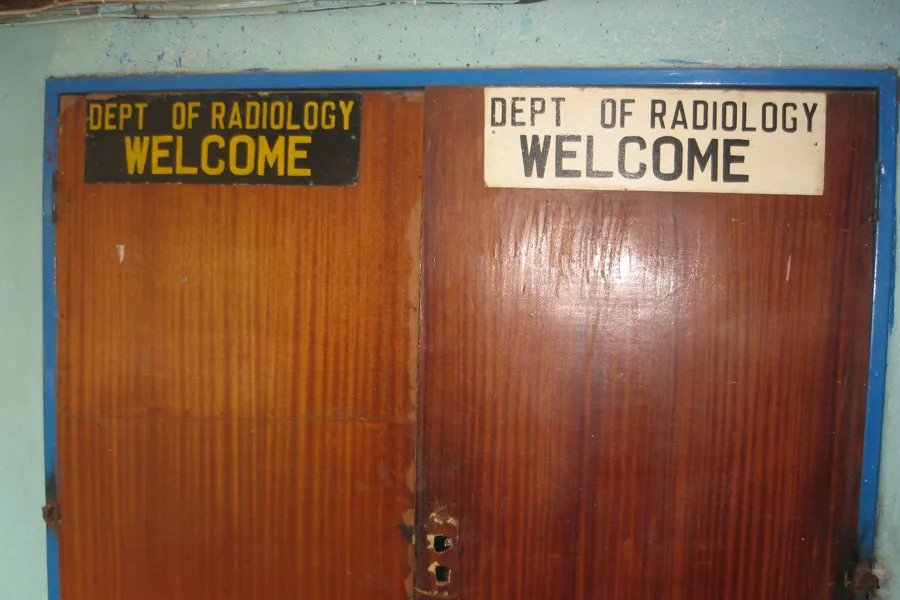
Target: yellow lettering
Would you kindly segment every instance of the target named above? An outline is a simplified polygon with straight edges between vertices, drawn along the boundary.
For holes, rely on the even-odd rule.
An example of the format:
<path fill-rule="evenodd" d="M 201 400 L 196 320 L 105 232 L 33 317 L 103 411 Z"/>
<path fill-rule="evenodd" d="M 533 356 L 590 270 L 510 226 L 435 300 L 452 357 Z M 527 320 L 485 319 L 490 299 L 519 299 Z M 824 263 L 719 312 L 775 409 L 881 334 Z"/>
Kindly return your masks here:
<path fill-rule="evenodd" d="M 326 101 L 322 103 L 322 128 L 328 130 L 335 128 L 336 119 L 335 114 L 336 106 L 333 101 Z"/>
<path fill-rule="evenodd" d="M 242 122 L 241 115 L 238 102 L 235 102 L 232 106 L 229 121 L 228 128 L 243 128 Z"/>
<path fill-rule="evenodd" d="M 288 136 L 288 155 L 287 174 L 292 177 L 296 176 L 303 177 L 307 177 L 311 175 L 311 170 L 308 168 L 297 168 L 295 164 L 296 160 L 307 158 L 307 149 L 297 149 L 298 144 L 311 144 L 311 136 Z"/>
<path fill-rule="evenodd" d="M 270 127 L 274 130 L 280 130 L 284 128 L 284 118 L 285 110 L 284 103 L 280 101 L 276 101 L 271 104 L 270 113 Z"/>
<path fill-rule="evenodd" d="M 146 103 L 135 103 L 134 107 L 135 106 L 138 110 L 138 129 L 141 130 L 143 129 L 143 125 L 144 109 L 149 105 Z"/>
<path fill-rule="evenodd" d="M 112 103 L 107 103 L 109 104 L 104 105 L 104 130 L 115 130 L 115 126 L 113 122 L 115 118 L 115 111 L 116 105 Z"/>
<path fill-rule="evenodd" d="M 247 101 L 245 104 L 246 108 L 245 123 L 245 129 L 251 130 L 252 129 L 258 129 L 260 124 L 260 104 L 256 101 Z"/>
<path fill-rule="evenodd" d="M 318 128 L 319 110 L 319 105 L 315 102 L 307 102 L 304 106 L 304 128 L 309 132 Z"/>
<path fill-rule="evenodd" d="M 132 108 L 130 104 L 121 104 L 119 111 L 118 128 L 123 130 L 124 122 L 132 117 Z"/>
<path fill-rule="evenodd" d="M 89 104 L 89 130 L 100 130 L 103 126 L 103 119 L 102 115 L 103 111 L 103 106 L 100 104 Z"/>
<path fill-rule="evenodd" d="M 187 126 L 189 130 L 193 127 L 193 123 L 195 119 L 199 118 L 199 114 L 198 109 L 201 102 L 193 101 L 188 103 L 188 111 Z"/>
<path fill-rule="evenodd" d="M 236 135 L 230 140 L 229 149 L 229 169 L 232 174 L 240 176 L 245 176 L 251 174 L 254 169 L 255 145 L 254 139 L 247 135 Z M 237 164 L 237 148 L 240 143 L 245 144 L 247 148 L 246 155 L 246 163 L 242 166 Z"/>
<path fill-rule="evenodd" d="M 350 125 L 349 122 L 351 112 L 355 104 L 354 100 L 346 101 L 341 100 L 339 103 L 343 118 L 343 130 L 349 130 Z"/>
<path fill-rule="evenodd" d="M 267 167 L 275 167 L 277 163 L 277 174 L 283 177 L 285 169 L 285 141 L 284 136 L 278 136 L 274 145 L 270 147 L 267 138 L 259 136 L 259 144 L 257 174 L 261 176 L 264 175 Z"/>
<path fill-rule="evenodd" d="M 184 174 L 193 175 L 198 173 L 198 167 L 183 164 L 183 137 L 178 135 L 175 139 L 176 144 L 175 163 L 175 174 Z"/>
<path fill-rule="evenodd" d="M 220 101 L 213 101 L 211 108 L 211 128 L 216 129 L 224 129 L 225 103 Z"/>
<path fill-rule="evenodd" d="M 163 166 L 159 164 L 160 159 L 168 158 L 171 154 L 168 148 L 161 148 L 161 144 L 167 144 L 173 141 L 173 135 L 154 135 L 152 138 L 151 163 L 151 173 L 155 175 L 165 175 L 172 174 L 172 167 L 168 166 Z"/>
<path fill-rule="evenodd" d="M 223 173 L 225 168 L 224 160 L 219 159 L 215 167 L 209 165 L 209 148 L 210 144 L 215 143 L 220 149 L 225 147 L 224 139 L 218 135 L 209 135 L 203 138 L 201 149 L 201 165 L 203 172 L 209 175 L 219 175 Z M 224 117 L 224 104 L 222 102 L 222 114 Z"/>
<path fill-rule="evenodd" d="M 287 107 L 287 125 L 286 130 L 299 130 L 301 125 L 294 123 L 292 118 L 293 108 L 294 107 L 293 102 L 288 102 Z"/>
<path fill-rule="evenodd" d="M 182 102 L 175 102 L 172 107 L 172 128 L 175 130 L 181 130 L 185 128 L 186 124 L 186 105 Z"/>
<path fill-rule="evenodd" d="M 139 137 L 125 136 L 125 148 L 128 174 L 143 174 L 146 166 L 147 159 L 150 140 L 148 136 L 141 136 Z"/>

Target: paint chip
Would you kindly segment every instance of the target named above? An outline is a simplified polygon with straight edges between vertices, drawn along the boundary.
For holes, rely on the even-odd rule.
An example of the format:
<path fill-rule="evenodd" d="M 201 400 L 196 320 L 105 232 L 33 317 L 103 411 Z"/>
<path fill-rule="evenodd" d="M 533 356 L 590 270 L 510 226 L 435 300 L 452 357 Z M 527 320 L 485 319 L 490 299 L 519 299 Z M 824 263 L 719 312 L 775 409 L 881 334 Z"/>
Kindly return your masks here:
<path fill-rule="evenodd" d="M 122 264 L 124 260 L 125 256 L 125 248 L 126 248 L 124 244 L 118 244 L 116 245 L 118 256 L 118 260 L 120 264 Z"/>

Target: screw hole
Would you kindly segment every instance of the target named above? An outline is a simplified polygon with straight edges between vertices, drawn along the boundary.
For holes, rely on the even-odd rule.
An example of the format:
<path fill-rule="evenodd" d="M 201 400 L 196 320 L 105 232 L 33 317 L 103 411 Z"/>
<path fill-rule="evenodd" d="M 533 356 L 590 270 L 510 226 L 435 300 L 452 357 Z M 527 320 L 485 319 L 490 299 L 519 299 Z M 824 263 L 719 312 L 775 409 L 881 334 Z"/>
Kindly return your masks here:
<path fill-rule="evenodd" d="M 450 577 L 450 568 L 446 566 L 440 565 L 436 565 L 434 570 L 436 581 L 438 585 L 445 585 L 449 583 Z"/>
<path fill-rule="evenodd" d="M 453 547 L 453 542 L 452 538 L 446 536 L 440 535 L 435 535 L 433 545 L 435 552 L 440 553 L 445 552 Z"/>

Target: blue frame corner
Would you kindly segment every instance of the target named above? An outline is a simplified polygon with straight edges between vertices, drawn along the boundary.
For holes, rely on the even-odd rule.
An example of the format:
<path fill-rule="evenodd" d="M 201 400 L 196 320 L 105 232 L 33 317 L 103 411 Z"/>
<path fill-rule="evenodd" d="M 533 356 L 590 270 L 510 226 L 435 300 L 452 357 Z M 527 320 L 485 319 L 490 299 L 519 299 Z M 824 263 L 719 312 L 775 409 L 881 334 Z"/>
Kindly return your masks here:
<path fill-rule="evenodd" d="M 875 90 L 878 94 L 878 158 L 877 169 L 879 218 L 876 228 L 868 384 L 857 531 L 857 550 L 860 559 L 873 559 L 883 420 L 888 338 L 893 321 L 892 304 L 895 266 L 897 135 L 897 72 L 890 70 L 723 69 L 607 68 L 585 69 L 511 69 L 308 72 L 288 73 L 260 72 L 212 75 L 178 75 L 47 79 L 45 98 L 43 193 L 43 276 L 44 419 L 45 473 L 48 498 L 55 497 L 57 472 L 56 429 L 56 388 L 58 303 L 55 282 L 55 180 L 57 169 L 57 126 L 61 96 L 71 94 L 267 90 L 333 89 L 418 89 L 441 86 L 538 86 L 705 87 Z M 47 528 L 47 560 L 49 600 L 60 599 L 59 550 L 56 530 Z"/>

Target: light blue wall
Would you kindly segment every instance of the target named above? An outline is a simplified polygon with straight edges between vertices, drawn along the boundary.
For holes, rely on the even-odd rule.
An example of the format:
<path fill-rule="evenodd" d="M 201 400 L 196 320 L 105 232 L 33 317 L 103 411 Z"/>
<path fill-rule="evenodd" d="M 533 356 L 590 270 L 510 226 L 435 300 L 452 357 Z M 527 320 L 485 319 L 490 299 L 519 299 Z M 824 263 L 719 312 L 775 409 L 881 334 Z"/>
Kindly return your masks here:
<path fill-rule="evenodd" d="M 795 0 L 707 0 L 605 0 L 601 1 L 551 0 L 537 4 L 505 7 L 432 5 L 379 7 L 282 16 L 186 21 L 100 21 L 0 29 L 0 600 L 42 600 L 45 596 L 44 530 L 39 511 L 43 502 L 40 236 L 43 82 L 47 76 L 165 72 L 218 72 L 250 69 L 291 70 L 514 66 L 669 66 L 673 65 L 752 66 L 876 67 L 900 65 L 900 0 Z M 878 546 L 881 559 L 887 570 L 900 571 L 900 335 L 892 339 Z M 885 590 L 882 597 L 900 600 L 899 584 Z"/>

